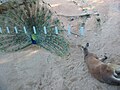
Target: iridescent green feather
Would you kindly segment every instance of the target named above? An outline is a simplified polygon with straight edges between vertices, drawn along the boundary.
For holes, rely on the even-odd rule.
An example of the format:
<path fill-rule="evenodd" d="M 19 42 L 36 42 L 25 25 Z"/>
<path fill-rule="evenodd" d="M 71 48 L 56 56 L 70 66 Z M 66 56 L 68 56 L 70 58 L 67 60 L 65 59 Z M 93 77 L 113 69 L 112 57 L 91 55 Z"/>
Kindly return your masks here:
<path fill-rule="evenodd" d="M 58 18 L 53 19 L 53 15 L 54 15 L 49 9 L 47 4 L 41 1 L 41 2 L 38 0 L 24 0 L 21 2 L 14 0 L 16 1 L 11 1 L 4 4 L 2 5 L 7 8 L 6 9 L 5 11 L 3 10 L 1 15 L 0 13 L 0 27 L 2 27 L 3 34 L 0 34 L 0 50 L 3 51 L 9 52 L 10 51 L 16 51 L 21 49 L 31 44 L 31 37 L 34 33 L 33 30 L 33 26 L 37 27 L 36 28 L 36 32 L 35 37 L 37 44 L 38 45 L 53 53 L 54 53 L 60 56 L 63 56 L 67 54 L 69 50 L 69 42 L 64 38 L 63 34 L 64 29 L 61 25 L 61 24 Z M 55 34 L 55 27 L 53 26 L 57 26 L 59 34 Z M 16 34 L 14 30 L 14 26 L 16 26 L 18 30 L 18 34 Z M 7 34 L 6 29 L 6 27 L 9 27 L 10 30 L 10 34 Z M 44 32 L 43 27 L 46 26 L 47 32 L 47 34 L 44 34 Z M 25 26 L 27 30 L 27 34 L 24 33 L 23 28 Z"/>

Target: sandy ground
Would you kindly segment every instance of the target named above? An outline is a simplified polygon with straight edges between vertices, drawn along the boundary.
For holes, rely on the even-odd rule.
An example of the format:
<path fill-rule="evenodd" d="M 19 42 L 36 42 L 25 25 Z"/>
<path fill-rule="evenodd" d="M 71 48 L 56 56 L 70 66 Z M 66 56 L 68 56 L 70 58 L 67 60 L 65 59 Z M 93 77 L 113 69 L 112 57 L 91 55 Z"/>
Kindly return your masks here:
<path fill-rule="evenodd" d="M 5 54 L 1 53 L 0 56 L 0 90 L 120 90 L 120 86 L 114 86 L 108 85 L 104 83 L 101 83 L 95 79 L 89 74 L 83 58 L 83 53 L 81 49 L 77 47 L 78 43 L 83 45 L 87 42 L 91 43 L 90 44 L 90 51 L 94 52 L 94 53 L 98 54 L 99 57 L 101 57 L 106 53 L 109 59 L 105 62 L 110 62 L 118 64 L 120 64 L 120 18 L 119 20 L 120 12 L 120 1 L 118 0 L 86 0 L 88 4 L 92 5 L 95 10 L 99 11 L 101 22 L 99 27 L 96 21 L 96 16 L 92 15 L 91 18 L 87 19 L 85 25 L 85 35 L 82 37 L 76 37 L 75 35 L 71 35 L 67 37 L 69 40 L 71 45 L 70 52 L 70 56 L 69 56 L 62 58 L 58 57 L 39 47 L 33 46 L 31 46 L 25 49 L 18 52 Z M 81 19 L 76 18 L 72 21 L 69 20 L 71 19 L 65 16 L 79 16 L 81 12 L 81 9 L 72 2 L 72 0 L 44 0 L 51 4 L 52 8 L 51 7 L 52 10 L 57 12 L 61 21 L 65 26 L 66 29 L 68 24 L 72 24 L 72 32 L 79 34 L 78 27 L 79 29 L 79 22 L 81 22 Z M 80 3 L 79 0 L 76 0 L 76 2 Z"/>

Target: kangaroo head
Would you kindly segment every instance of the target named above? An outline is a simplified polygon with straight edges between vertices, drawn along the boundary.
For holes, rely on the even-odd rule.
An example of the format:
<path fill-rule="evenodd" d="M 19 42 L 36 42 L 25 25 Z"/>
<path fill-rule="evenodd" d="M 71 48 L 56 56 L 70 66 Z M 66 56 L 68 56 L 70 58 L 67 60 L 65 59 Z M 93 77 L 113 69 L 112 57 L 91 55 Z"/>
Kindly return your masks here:
<path fill-rule="evenodd" d="M 86 43 L 85 48 L 84 46 L 80 46 L 83 48 L 84 54 L 85 56 L 88 55 L 88 51 L 89 43 Z"/>

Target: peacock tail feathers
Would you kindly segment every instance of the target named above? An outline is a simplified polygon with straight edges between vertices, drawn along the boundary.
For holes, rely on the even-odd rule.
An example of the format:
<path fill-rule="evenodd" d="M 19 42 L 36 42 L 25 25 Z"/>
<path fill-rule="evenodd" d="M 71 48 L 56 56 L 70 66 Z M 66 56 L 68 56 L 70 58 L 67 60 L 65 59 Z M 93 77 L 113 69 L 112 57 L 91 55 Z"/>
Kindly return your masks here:
<path fill-rule="evenodd" d="M 36 31 L 35 38 L 38 45 L 53 53 L 54 53 L 60 56 L 63 56 L 67 54 L 69 50 L 69 42 L 65 39 L 63 34 L 64 29 L 61 24 L 59 19 L 58 18 L 54 18 L 54 15 L 52 11 L 51 12 L 48 6 L 50 4 L 46 4 L 44 1 L 36 0 L 24 0 L 20 1 L 15 0 L 15 1 L 6 2 L 6 3 L 0 5 L 0 7 L 4 6 L 4 9 L 0 9 L 0 27 L 2 28 L 2 32 L 0 35 L 0 50 L 3 51 L 9 52 L 10 51 L 16 51 L 21 49 L 33 43 L 31 41 L 31 37 L 34 33 L 33 28 L 34 25 L 36 29 Z M 57 26 L 59 34 L 56 34 L 55 31 L 55 26 Z M 47 33 L 46 35 L 44 32 L 44 26 L 46 27 Z M 24 32 L 23 27 L 25 27 L 27 31 L 27 33 Z M 15 33 L 15 27 L 17 28 L 18 32 L 19 33 Z M 7 33 L 6 27 L 8 27 L 10 31 Z"/>

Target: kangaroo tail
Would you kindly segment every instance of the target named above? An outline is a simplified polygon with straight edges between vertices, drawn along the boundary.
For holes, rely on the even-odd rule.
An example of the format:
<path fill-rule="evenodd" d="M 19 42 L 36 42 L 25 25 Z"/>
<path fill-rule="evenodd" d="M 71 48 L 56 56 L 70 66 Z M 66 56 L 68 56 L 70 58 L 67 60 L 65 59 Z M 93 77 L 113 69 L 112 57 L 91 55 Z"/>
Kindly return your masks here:
<path fill-rule="evenodd" d="M 118 78 L 113 75 L 110 77 L 106 78 L 105 82 L 111 85 L 113 85 L 120 86 L 120 78 Z"/>

